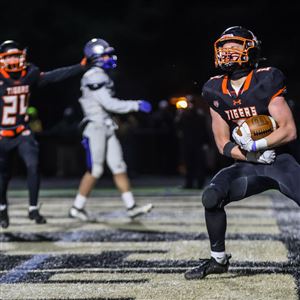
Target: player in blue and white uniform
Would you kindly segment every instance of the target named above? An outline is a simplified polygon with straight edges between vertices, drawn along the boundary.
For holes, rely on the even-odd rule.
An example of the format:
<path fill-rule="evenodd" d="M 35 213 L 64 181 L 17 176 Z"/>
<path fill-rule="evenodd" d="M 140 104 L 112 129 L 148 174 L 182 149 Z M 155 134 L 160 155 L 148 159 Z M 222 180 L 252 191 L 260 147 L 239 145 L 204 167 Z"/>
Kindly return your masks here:
<path fill-rule="evenodd" d="M 132 192 L 120 143 L 114 131 L 118 128 L 112 117 L 112 113 L 121 114 L 141 111 L 147 113 L 151 112 L 151 104 L 144 100 L 121 100 L 115 97 L 113 89 L 114 85 L 109 75 L 109 70 L 116 67 L 117 59 L 114 53 L 114 49 L 103 39 L 96 38 L 91 40 L 85 45 L 84 54 L 88 61 L 92 61 L 92 66 L 83 76 L 81 82 L 81 89 L 82 95 L 79 100 L 84 114 L 84 118 L 81 123 L 83 131 L 83 138 L 82 143 L 86 152 L 87 166 L 87 170 L 82 178 L 77 195 L 69 212 L 70 217 L 77 218 L 85 221 L 89 219 L 88 213 L 85 209 L 88 196 L 92 190 L 97 180 L 103 174 L 105 160 L 113 176 L 114 182 L 120 193 L 129 217 L 135 217 L 142 214 L 147 213 L 152 209 L 152 203 L 142 206 L 137 206 Z"/>

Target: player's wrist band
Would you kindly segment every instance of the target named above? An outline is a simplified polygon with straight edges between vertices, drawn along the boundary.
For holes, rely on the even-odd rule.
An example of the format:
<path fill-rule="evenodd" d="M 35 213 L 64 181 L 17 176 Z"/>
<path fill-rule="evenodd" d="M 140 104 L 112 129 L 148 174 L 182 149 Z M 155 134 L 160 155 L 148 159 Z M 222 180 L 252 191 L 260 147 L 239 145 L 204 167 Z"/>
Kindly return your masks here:
<path fill-rule="evenodd" d="M 230 141 L 228 142 L 224 145 L 223 151 L 223 155 L 228 157 L 232 158 L 231 152 L 233 148 L 237 146 L 238 145 Z"/>
<path fill-rule="evenodd" d="M 260 139 L 256 141 L 255 140 L 253 144 L 252 145 L 251 150 L 254 152 L 261 150 L 264 150 L 268 148 L 267 141 L 265 138 L 261 138 L 263 139 Z"/>

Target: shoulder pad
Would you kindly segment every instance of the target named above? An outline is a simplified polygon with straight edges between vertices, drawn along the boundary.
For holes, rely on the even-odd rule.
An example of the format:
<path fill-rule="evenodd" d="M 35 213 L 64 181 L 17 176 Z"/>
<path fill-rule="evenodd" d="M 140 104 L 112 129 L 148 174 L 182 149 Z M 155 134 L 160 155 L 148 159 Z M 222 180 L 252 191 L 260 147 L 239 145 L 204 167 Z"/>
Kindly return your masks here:
<path fill-rule="evenodd" d="M 102 84 L 109 81 L 110 80 L 107 74 L 100 68 L 92 68 L 85 72 L 85 73 L 82 78 L 82 83 L 83 85 L 92 84 Z"/>
<path fill-rule="evenodd" d="M 203 85 L 202 90 L 202 96 L 204 99 L 209 101 L 210 100 L 213 98 L 215 98 L 216 91 L 220 90 L 224 76 L 225 75 L 221 75 L 212 77 Z"/>
<path fill-rule="evenodd" d="M 226 76 L 224 75 L 216 75 L 218 76 L 214 76 L 210 78 L 209 79 L 203 86 L 203 88 L 206 87 L 213 87 L 217 86 L 222 82 L 224 77 Z"/>
<path fill-rule="evenodd" d="M 209 81 L 210 80 L 219 79 L 224 77 L 224 75 L 215 75 L 217 76 L 210 77 Z"/>
<path fill-rule="evenodd" d="M 286 86 L 286 78 L 282 71 L 277 68 L 273 67 L 268 67 L 266 68 L 262 68 L 255 70 L 255 74 L 257 78 L 261 83 L 264 86 L 265 90 L 269 90 L 270 92 L 271 99 L 277 96 L 284 95 L 287 93 Z"/>
<path fill-rule="evenodd" d="M 38 68 L 35 64 L 29 63 L 28 65 L 27 63 L 26 70 L 29 71 L 40 71 L 39 66 Z"/>
<path fill-rule="evenodd" d="M 43 74 L 37 66 L 31 63 L 27 65 L 26 69 L 28 76 L 36 78 L 38 78 Z"/>
<path fill-rule="evenodd" d="M 267 67 L 263 68 L 260 68 L 255 70 L 255 72 L 257 75 L 258 76 L 263 76 L 271 78 L 273 80 L 285 80 L 285 76 L 281 70 L 277 68 L 273 67 Z"/>
<path fill-rule="evenodd" d="M 256 73 L 263 72 L 270 72 L 272 69 L 272 67 L 263 67 L 265 68 L 260 68 L 256 69 Z"/>

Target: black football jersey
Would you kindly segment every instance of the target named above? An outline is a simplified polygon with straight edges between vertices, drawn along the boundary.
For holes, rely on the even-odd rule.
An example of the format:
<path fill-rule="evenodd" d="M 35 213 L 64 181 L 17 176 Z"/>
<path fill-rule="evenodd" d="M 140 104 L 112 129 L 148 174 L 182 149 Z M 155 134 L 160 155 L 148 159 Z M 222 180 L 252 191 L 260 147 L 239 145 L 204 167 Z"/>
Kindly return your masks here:
<path fill-rule="evenodd" d="M 67 67 L 60 68 L 47 72 L 40 72 L 39 68 L 32 64 L 29 64 L 26 69 L 22 71 L 19 77 L 15 79 L 2 69 L 0 69 L 0 128 L 5 129 L 14 129 L 21 125 L 27 126 L 30 117 L 27 114 L 27 110 L 29 103 L 30 94 L 33 88 L 37 86 L 42 86 L 52 82 L 57 82 L 84 71 L 84 67 L 79 64 Z"/>
<path fill-rule="evenodd" d="M 232 128 L 236 126 L 239 120 L 247 118 L 256 115 L 269 115 L 268 108 L 269 103 L 275 97 L 286 93 L 285 77 L 279 69 L 272 67 L 253 69 L 248 75 L 238 94 L 234 90 L 227 75 L 216 76 L 209 79 L 203 86 L 202 95 L 210 107 L 218 113 L 228 124 Z"/>

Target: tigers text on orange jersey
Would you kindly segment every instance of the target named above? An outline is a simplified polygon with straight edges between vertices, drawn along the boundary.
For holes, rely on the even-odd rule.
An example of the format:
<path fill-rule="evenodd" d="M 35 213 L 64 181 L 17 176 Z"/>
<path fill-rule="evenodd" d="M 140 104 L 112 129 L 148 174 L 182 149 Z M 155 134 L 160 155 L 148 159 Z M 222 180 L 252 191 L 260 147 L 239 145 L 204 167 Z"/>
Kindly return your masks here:
<path fill-rule="evenodd" d="M 20 85 L 22 86 L 7 87 L 7 94 L 9 95 L 13 95 L 24 94 L 29 93 L 29 85 Z"/>
<path fill-rule="evenodd" d="M 257 111 L 255 106 L 251 106 L 249 107 L 245 107 L 233 109 L 227 110 L 225 110 L 228 120 L 232 120 L 244 118 L 251 117 L 257 115 L 258 115 Z"/>

